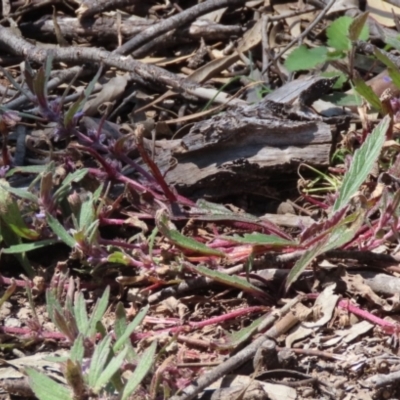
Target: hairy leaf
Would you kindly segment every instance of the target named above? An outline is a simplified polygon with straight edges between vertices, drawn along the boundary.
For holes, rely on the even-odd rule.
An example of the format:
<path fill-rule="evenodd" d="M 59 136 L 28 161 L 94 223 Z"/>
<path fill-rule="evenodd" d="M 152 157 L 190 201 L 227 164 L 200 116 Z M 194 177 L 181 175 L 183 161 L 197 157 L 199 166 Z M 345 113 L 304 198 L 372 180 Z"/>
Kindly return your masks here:
<path fill-rule="evenodd" d="M 143 320 L 145 317 L 149 309 L 149 305 L 147 305 L 137 314 L 132 322 L 127 326 L 125 328 L 122 334 L 118 336 L 117 335 L 117 340 L 113 346 L 113 348 L 114 352 L 118 352 L 130 339 L 130 336 Z"/>
<path fill-rule="evenodd" d="M 224 253 L 218 250 L 212 249 L 205 245 L 199 242 L 194 239 L 186 237 L 176 230 L 168 228 L 168 221 L 167 216 L 163 213 L 160 218 L 156 219 L 158 230 L 174 244 L 181 248 L 193 251 L 199 253 L 209 255 L 213 255 L 222 257 L 226 257 Z"/>
<path fill-rule="evenodd" d="M 335 226 L 329 230 L 322 240 L 317 243 L 303 254 L 303 256 L 297 261 L 287 277 L 286 284 L 286 290 L 298 279 L 301 274 L 312 262 L 319 255 L 333 249 L 338 248 L 352 240 L 363 223 L 366 210 L 359 210 L 340 222 Z"/>
<path fill-rule="evenodd" d="M 399 68 L 384 54 L 378 49 L 376 47 L 374 54 L 378 60 L 385 64 L 387 66 L 389 75 L 393 82 L 396 86 L 398 88 L 400 88 L 400 75 Z"/>
<path fill-rule="evenodd" d="M 87 333 L 89 326 L 89 321 L 86 308 L 86 303 L 82 292 L 79 292 L 75 301 L 73 309 L 74 309 L 74 314 L 77 326 L 80 333 L 85 334 Z"/>
<path fill-rule="evenodd" d="M 30 240 L 34 240 L 38 239 L 39 235 L 37 232 L 27 227 L 22 217 L 18 204 L 14 200 L 7 189 L 2 184 L 0 187 L 0 216 L 6 225 L 18 236 L 22 238 Z"/>
<path fill-rule="evenodd" d="M 365 12 L 354 18 L 349 27 L 349 32 L 348 36 L 350 40 L 354 42 L 358 40 L 359 38 L 362 40 L 367 40 L 368 36 L 369 36 L 368 29 L 368 25 L 366 25 L 366 24 L 369 14 L 368 12 Z"/>
<path fill-rule="evenodd" d="M 326 30 L 326 34 L 328 38 L 327 42 L 329 46 L 342 51 L 349 51 L 351 48 L 351 41 L 349 38 L 349 29 L 354 20 L 350 17 L 346 16 L 342 16 L 334 20 Z M 363 40 L 367 40 L 369 33 L 367 27 L 364 25 L 359 35 L 358 39 Z M 358 29 L 358 23 L 356 24 L 357 28 L 352 29 L 355 34 Z"/>
<path fill-rule="evenodd" d="M 52 379 L 45 375 L 37 371 L 33 368 L 25 368 L 29 378 L 30 386 L 37 397 L 41 400 L 73 400 L 73 395 L 69 389 L 65 386 L 56 382 Z"/>
<path fill-rule="evenodd" d="M 105 367 L 110 352 L 110 348 L 112 337 L 111 339 L 111 334 L 106 335 L 95 347 L 93 355 L 91 359 L 89 372 L 87 377 L 87 381 L 88 385 L 92 388 L 94 387 L 102 372 Z"/>
<path fill-rule="evenodd" d="M 343 180 L 339 195 L 333 207 L 332 212 L 333 213 L 339 210 L 348 204 L 350 200 L 356 193 L 359 189 L 361 185 L 367 178 L 379 156 L 383 145 L 385 141 L 385 136 L 390 123 L 390 117 L 386 116 L 366 139 L 360 148 L 355 151 L 351 165 Z"/>
<path fill-rule="evenodd" d="M 107 286 L 101 298 L 97 301 L 90 318 L 88 327 L 87 334 L 88 337 L 92 337 L 96 332 L 96 324 L 101 321 L 108 306 L 108 303 L 110 291 L 110 287 L 108 286 Z"/>
<path fill-rule="evenodd" d="M 59 240 L 57 239 L 47 239 L 45 240 L 39 241 L 31 243 L 24 243 L 16 245 L 13 245 L 8 248 L 3 249 L 3 253 L 8 254 L 14 254 L 28 252 L 34 250 L 54 244 L 59 242 Z"/>
<path fill-rule="evenodd" d="M 372 88 L 365 83 L 363 79 L 359 76 L 357 72 L 355 70 L 354 75 L 353 82 L 355 90 L 370 104 L 377 110 L 381 112 L 382 112 L 383 109 L 382 104 L 379 98 Z"/>
<path fill-rule="evenodd" d="M 99 393 L 102 387 L 108 384 L 112 377 L 121 367 L 123 363 L 128 350 L 127 346 L 116 356 L 112 358 L 100 375 L 96 381 L 92 389 L 95 393 Z"/>
<path fill-rule="evenodd" d="M 66 244 L 70 247 L 72 248 L 76 245 L 76 241 L 74 239 L 65 229 L 56 218 L 54 218 L 51 214 L 47 213 L 46 212 L 46 216 L 47 222 L 49 226 L 56 235 Z"/>
<path fill-rule="evenodd" d="M 312 69 L 323 63 L 327 61 L 327 48 L 322 46 L 310 49 L 305 46 L 306 45 L 301 45 L 290 53 L 285 62 L 286 68 L 290 71 L 294 71 L 307 70 Z"/>
<path fill-rule="evenodd" d="M 251 293 L 255 294 L 256 293 L 262 296 L 265 296 L 265 292 L 261 289 L 255 286 L 250 283 L 245 279 L 237 276 L 232 276 L 222 272 L 209 269 L 203 266 L 198 265 L 198 266 L 192 268 L 197 272 L 202 275 L 212 279 L 220 283 Z"/>
<path fill-rule="evenodd" d="M 214 343 L 217 348 L 221 350 L 224 350 L 236 348 L 241 344 L 247 341 L 251 336 L 257 332 L 258 328 L 262 323 L 265 319 L 265 315 L 255 320 L 248 326 L 243 328 L 236 332 L 232 333 L 226 332 L 227 340 L 223 343 L 216 342 Z"/>
<path fill-rule="evenodd" d="M 72 347 L 71 346 L 70 356 L 72 361 L 81 363 L 83 359 L 84 355 L 84 351 L 83 336 L 81 332 L 75 340 Z"/>
<path fill-rule="evenodd" d="M 268 235 L 260 233 L 254 233 L 250 234 L 245 234 L 242 236 L 237 235 L 231 236 L 222 236 L 222 238 L 233 242 L 252 245 L 257 246 L 280 247 L 292 246 L 298 246 L 295 242 L 284 239 L 274 235 Z"/>
<path fill-rule="evenodd" d="M 127 400 L 129 397 L 136 389 L 148 373 L 155 361 L 155 354 L 157 346 L 156 340 L 153 342 L 140 357 L 140 361 L 132 375 L 130 377 L 123 391 L 122 395 L 121 400 Z"/>

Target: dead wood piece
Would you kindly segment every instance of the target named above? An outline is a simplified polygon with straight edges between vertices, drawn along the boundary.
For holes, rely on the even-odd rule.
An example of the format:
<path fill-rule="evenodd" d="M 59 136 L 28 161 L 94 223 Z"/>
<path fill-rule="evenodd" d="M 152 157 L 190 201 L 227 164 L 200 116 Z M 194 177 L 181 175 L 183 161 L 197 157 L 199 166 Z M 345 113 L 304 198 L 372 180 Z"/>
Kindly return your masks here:
<path fill-rule="evenodd" d="M 390 385 L 397 384 L 400 380 L 400 371 L 396 371 L 388 374 L 378 374 L 371 377 L 366 380 L 367 385 L 377 388 Z"/>
<path fill-rule="evenodd" d="M 360 275 L 368 286 L 375 292 L 383 295 L 392 296 L 400 292 L 400 279 L 391 275 L 381 273 L 373 271 L 363 270 L 357 270 L 359 269 L 350 272 Z M 275 282 L 275 283 L 283 281 L 286 278 L 290 271 L 289 269 L 276 269 L 272 268 L 257 271 L 257 275 L 261 276 L 264 281 Z M 305 271 L 301 274 L 301 278 L 296 284 L 302 285 L 302 289 L 311 289 L 315 279 L 313 271 Z M 257 286 L 262 285 L 262 281 L 255 279 L 250 281 Z"/>
<path fill-rule="evenodd" d="M 80 5 L 80 7 L 76 10 L 76 14 L 81 18 L 87 18 L 99 13 L 110 10 L 121 8 L 127 6 L 132 5 L 139 2 L 139 0 L 111 0 L 113 1 L 107 0 L 83 0 Z"/>
<path fill-rule="evenodd" d="M 200 20 L 195 22 L 188 28 L 179 30 L 171 31 L 164 35 L 154 39 L 141 47 L 139 51 L 132 53 L 136 58 L 160 47 L 160 45 L 169 46 L 179 43 L 185 43 L 199 40 L 201 38 L 207 41 L 225 40 L 230 37 L 239 35 L 243 32 L 241 26 L 216 24 L 205 20 Z M 57 18 L 57 25 L 59 26 L 62 36 L 66 39 L 81 44 L 94 41 L 102 43 L 112 41 L 116 46 L 119 30 L 118 23 L 116 17 L 101 16 L 95 19 L 88 19 L 80 20 L 76 18 L 62 16 Z M 20 28 L 23 35 L 32 38 L 43 40 L 55 40 L 55 25 L 51 15 L 36 21 L 32 21 L 21 23 Z M 120 32 L 123 38 L 131 37 L 138 34 L 154 24 L 154 21 L 142 20 L 135 20 L 123 19 L 120 26 Z"/>
<path fill-rule="evenodd" d="M 223 114 L 217 115 L 208 120 L 196 123 L 175 149 L 170 147 L 168 152 L 164 146 L 165 142 L 156 142 L 156 162 L 164 173 L 168 171 L 165 178 L 169 184 L 175 185 L 183 191 L 189 191 L 207 188 L 209 195 L 225 195 L 255 190 L 259 192 L 259 186 L 285 167 L 287 173 L 288 167 L 293 170 L 298 163 L 303 162 L 313 165 L 322 166 L 328 164 L 332 141 L 331 126 L 321 121 L 294 121 L 284 117 L 280 118 L 271 116 L 271 111 L 283 110 L 283 105 L 270 102 L 264 102 L 254 106 L 238 106 Z M 176 167 L 171 170 L 171 159 L 177 160 Z"/>
<path fill-rule="evenodd" d="M 304 227 L 308 227 L 312 225 L 315 221 L 310 217 L 306 216 L 302 216 L 287 214 L 282 215 L 278 214 L 265 214 L 259 219 L 264 220 L 271 222 L 276 225 L 288 227 L 293 228 Z"/>
<path fill-rule="evenodd" d="M 118 36 L 118 26 L 116 17 L 108 17 L 104 16 L 93 20 L 79 20 L 78 18 L 62 17 L 57 17 L 57 23 L 64 38 L 68 40 L 73 40 L 79 43 L 85 43 L 89 40 L 95 39 L 98 42 L 108 41 L 113 40 L 117 44 L 116 40 Z M 38 20 L 21 23 L 20 28 L 23 35 L 40 39 L 50 38 L 55 39 L 55 29 L 54 22 L 51 16 Z M 153 24 L 153 21 L 139 20 L 123 20 L 121 24 L 121 33 L 124 38 L 129 37 L 137 34 Z"/>
<path fill-rule="evenodd" d="M 225 7 L 238 6 L 244 4 L 247 0 L 209 0 L 202 3 L 198 4 L 158 23 L 148 28 L 140 34 L 135 36 L 116 51 L 117 54 L 125 54 L 133 51 L 137 49 L 142 45 L 155 38 L 173 29 L 177 28 L 193 21 L 200 16 L 215 10 Z"/>
<path fill-rule="evenodd" d="M 4 46 L 12 52 L 16 54 L 22 55 L 28 60 L 37 62 L 43 64 L 48 57 L 49 51 L 53 54 L 55 62 L 64 62 L 78 64 L 98 62 L 110 67 L 116 67 L 122 70 L 134 73 L 134 80 L 138 79 L 142 83 L 155 83 L 160 86 L 170 86 L 181 93 L 185 91 L 189 94 L 202 98 L 210 99 L 213 98 L 214 102 L 236 104 L 243 104 L 242 100 L 229 97 L 223 92 L 218 92 L 214 89 L 210 89 L 201 87 L 196 83 L 180 77 L 164 69 L 151 65 L 145 64 L 128 57 L 121 56 L 115 53 L 93 48 L 72 47 L 59 48 L 55 47 L 50 50 L 34 46 L 25 40 L 19 37 L 9 28 L 4 28 L 0 26 L 0 44 Z"/>
<path fill-rule="evenodd" d="M 242 365 L 249 360 L 255 355 L 257 350 L 265 340 L 270 340 L 270 338 L 276 338 L 290 329 L 290 324 L 283 326 L 283 324 L 279 324 L 280 328 L 284 330 L 279 330 L 274 326 L 261 336 L 255 340 L 249 345 L 218 366 L 199 377 L 195 382 L 184 389 L 181 395 L 173 396 L 170 400 L 191 400 L 199 393 L 221 377 Z M 301 301 L 301 296 L 297 296 L 281 308 L 280 313 L 281 316 L 285 316 L 290 312 L 291 308 Z M 264 326 L 269 327 L 279 318 L 277 314 L 272 313 L 266 318 Z"/>

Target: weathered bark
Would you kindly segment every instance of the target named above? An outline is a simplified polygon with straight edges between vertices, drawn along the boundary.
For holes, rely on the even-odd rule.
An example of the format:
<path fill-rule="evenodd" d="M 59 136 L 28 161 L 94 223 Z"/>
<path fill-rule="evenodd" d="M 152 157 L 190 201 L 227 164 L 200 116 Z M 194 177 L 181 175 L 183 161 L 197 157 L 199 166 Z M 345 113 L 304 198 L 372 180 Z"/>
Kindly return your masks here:
<path fill-rule="evenodd" d="M 321 120 L 309 121 L 296 121 L 284 116 L 279 117 L 276 111 L 285 109 L 285 105 L 264 101 L 257 105 L 249 106 L 238 106 L 208 120 L 196 123 L 185 137 L 179 141 L 157 141 L 155 145 L 156 161 L 163 172 L 168 183 L 176 186 L 185 192 L 200 190 L 201 194 L 216 195 L 220 196 L 242 192 L 260 192 L 259 187 L 266 184 L 268 180 L 283 171 L 293 171 L 300 162 L 318 166 L 328 165 L 332 142 L 331 126 Z M 175 162 L 175 166 L 171 168 L 171 162 Z"/>
<path fill-rule="evenodd" d="M 70 41 L 81 44 L 89 42 L 103 42 L 115 41 L 115 45 L 118 35 L 118 28 L 117 19 L 113 17 L 102 16 L 95 19 L 89 19 L 79 20 L 78 18 L 62 17 L 57 17 L 57 23 L 64 38 Z M 223 25 L 200 20 L 192 23 L 190 27 L 175 31 L 171 31 L 169 41 L 172 44 L 176 44 L 176 41 L 185 42 L 196 40 L 202 38 L 206 41 L 210 40 L 214 41 L 226 39 L 233 35 L 238 35 L 242 33 L 241 27 L 234 25 Z M 49 16 L 36 21 L 21 23 L 20 28 L 24 36 L 41 40 L 56 40 L 54 22 L 51 16 Z M 133 20 L 125 19 L 121 21 L 120 32 L 123 38 L 129 38 L 141 32 L 150 26 L 154 24 L 154 21 L 142 20 Z"/>

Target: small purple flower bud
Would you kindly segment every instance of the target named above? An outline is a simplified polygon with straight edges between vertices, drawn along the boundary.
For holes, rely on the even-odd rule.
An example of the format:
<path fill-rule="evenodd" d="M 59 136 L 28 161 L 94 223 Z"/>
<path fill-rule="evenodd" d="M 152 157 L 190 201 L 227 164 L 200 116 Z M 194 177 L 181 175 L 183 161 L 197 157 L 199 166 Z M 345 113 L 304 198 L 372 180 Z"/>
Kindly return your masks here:
<path fill-rule="evenodd" d="M 5 166 L 1 166 L 0 169 L 0 178 L 5 178 L 5 176 L 8 171 L 10 167 L 11 166 L 7 165 Z"/>
<path fill-rule="evenodd" d="M 400 99 L 398 98 L 392 98 L 390 101 L 390 103 L 393 113 L 396 113 L 400 111 Z"/>
<path fill-rule="evenodd" d="M 21 121 L 21 119 L 17 112 L 10 110 L 8 110 L 4 112 L 1 117 L 3 121 L 6 125 L 8 127 L 14 127 L 17 123 L 17 122 Z"/>
<path fill-rule="evenodd" d="M 35 214 L 35 217 L 38 219 L 44 219 L 46 216 L 44 212 L 43 211 L 39 211 L 41 212 Z"/>

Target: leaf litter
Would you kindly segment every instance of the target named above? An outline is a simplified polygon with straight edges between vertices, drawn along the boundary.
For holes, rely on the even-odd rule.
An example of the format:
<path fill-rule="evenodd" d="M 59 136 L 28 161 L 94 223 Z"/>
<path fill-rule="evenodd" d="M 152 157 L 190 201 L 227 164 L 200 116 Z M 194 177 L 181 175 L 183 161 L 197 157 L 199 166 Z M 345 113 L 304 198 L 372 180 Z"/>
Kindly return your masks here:
<path fill-rule="evenodd" d="M 0 394 L 1 398 L 78 399 L 96 398 L 141 399 L 379 399 L 398 398 L 399 364 L 399 170 L 398 142 L 400 65 L 397 14 L 387 16 L 387 3 L 369 0 L 365 11 L 357 2 L 284 3 L 276 6 L 264 1 L 216 0 L 171 3 L 85 0 L 80 2 L 4 3 L 0 42 L 5 50 L 1 60 L 0 258 Z"/>

